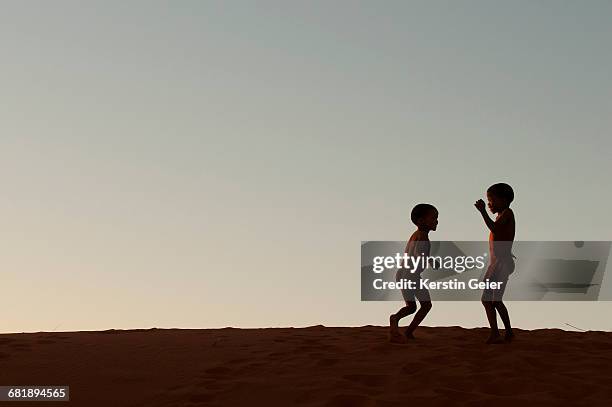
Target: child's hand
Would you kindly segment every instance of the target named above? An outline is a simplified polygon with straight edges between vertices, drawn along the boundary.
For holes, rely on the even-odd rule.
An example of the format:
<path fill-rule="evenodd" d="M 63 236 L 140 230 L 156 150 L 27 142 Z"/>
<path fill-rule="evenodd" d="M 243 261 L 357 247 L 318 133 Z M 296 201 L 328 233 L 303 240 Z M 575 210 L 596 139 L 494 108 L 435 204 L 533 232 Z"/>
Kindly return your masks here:
<path fill-rule="evenodd" d="M 479 212 L 485 212 L 486 208 L 484 201 L 482 199 L 478 199 L 480 200 L 476 201 L 474 205 Z"/>

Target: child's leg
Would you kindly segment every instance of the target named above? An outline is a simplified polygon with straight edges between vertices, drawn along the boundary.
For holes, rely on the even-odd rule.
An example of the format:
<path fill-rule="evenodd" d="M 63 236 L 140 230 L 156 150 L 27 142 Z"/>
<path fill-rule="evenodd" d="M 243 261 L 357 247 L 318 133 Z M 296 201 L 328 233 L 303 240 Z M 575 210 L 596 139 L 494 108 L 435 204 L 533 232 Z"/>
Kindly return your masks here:
<path fill-rule="evenodd" d="M 424 319 L 431 309 L 432 305 L 430 301 L 420 301 L 420 307 L 410 324 L 406 330 L 405 335 L 408 337 L 412 337 L 412 334 L 414 331 L 420 324 Z"/>
<path fill-rule="evenodd" d="M 400 319 L 405 317 L 415 312 L 417 308 L 415 301 L 407 301 L 406 303 L 407 305 L 401 308 L 397 313 L 390 316 L 390 326 L 392 331 L 397 331 Z"/>
<path fill-rule="evenodd" d="M 407 305 L 403 307 L 395 314 L 391 314 L 389 318 L 390 322 L 390 333 L 389 338 L 392 343 L 404 343 L 406 338 L 400 333 L 399 328 L 399 323 L 400 319 L 415 312 L 416 310 L 416 303 L 413 301 L 406 301 Z"/>
<path fill-rule="evenodd" d="M 407 305 L 402 308 L 395 314 L 398 324 L 400 319 L 412 314 L 416 311 L 417 307 L 415 301 L 411 301 L 407 303 Z"/>
<path fill-rule="evenodd" d="M 497 316 L 495 307 L 492 301 L 483 300 L 482 303 L 485 309 L 487 318 L 491 329 L 491 336 L 499 336 L 499 331 L 497 323 Z"/>
<path fill-rule="evenodd" d="M 415 315 L 413 319 L 408 327 L 405 332 L 405 336 L 409 339 L 413 338 L 413 333 L 417 326 L 418 327 L 432 308 L 432 305 L 429 291 L 426 289 L 417 290 L 416 297 L 419 301 L 420 307 L 418 311 Z"/>
<path fill-rule="evenodd" d="M 402 289 L 402 296 L 405 302 L 406 306 L 402 307 L 397 313 L 390 316 L 390 326 L 393 335 L 396 331 L 399 335 L 398 326 L 400 319 L 405 317 L 415 312 L 417 307 L 416 306 L 415 290 L 409 289 Z"/>
<path fill-rule="evenodd" d="M 499 314 L 505 329 L 505 339 L 508 341 L 512 340 L 513 334 L 508 311 L 502 301 L 505 290 L 508 284 L 508 277 L 513 271 L 515 266 L 513 259 L 509 259 L 501 264 L 499 275 L 496 275 L 496 281 L 502 283 L 500 288 L 493 293 L 493 298 L 492 303 L 495 309 Z"/>
<path fill-rule="evenodd" d="M 505 336 L 506 340 L 511 340 L 514 335 L 513 334 L 509 316 L 507 309 L 502 301 L 496 301 L 492 303 L 499 314 L 502 321 L 504 325 L 505 331 Z"/>
<path fill-rule="evenodd" d="M 481 300 L 486 312 L 487 319 L 491 328 L 490 335 L 486 342 L 487 343 L 497 343 L 501 339 L 497 322 L 496 302 L 501 300 L 501 296 L 503 296 L 503 291 L 496 289 L 488 288 L 483 291 Z M 487 271 L 490 280 L 494 282 L 498 282 L 498 276 L 502 270 L 501 269 L 503 266 L 502 262 L 498 261 L 495 263 L 490 265 Z M 501 286 L 505 288 L 505 284 Z"/>

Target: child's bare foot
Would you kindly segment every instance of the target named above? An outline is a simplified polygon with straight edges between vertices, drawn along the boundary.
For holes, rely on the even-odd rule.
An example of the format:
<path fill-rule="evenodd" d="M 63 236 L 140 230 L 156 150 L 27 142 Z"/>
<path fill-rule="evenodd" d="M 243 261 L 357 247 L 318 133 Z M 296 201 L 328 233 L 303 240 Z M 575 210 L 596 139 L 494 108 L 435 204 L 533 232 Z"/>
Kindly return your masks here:
<path fill-rule="evenodd" d="M 399 322 L 395 314 L 391 314 L 389 318 L 389 321 L 390 327 L 392 331 L 397 330 L 398 330 L 398 324 Z"/>
<path fill-rule="evenodd" d="M 412 331 L 408 329 L 406 329 L 404 333 L 405 338 L 407 341 L 414 340 L 415 338 Z"/>
<path fill-rule="evenodd" d="M 405 343 L 406 339 L 405 338 L 400 332 L 398 326 L 398 320 L 394 313 L 389 317 L 390 323 L 389 342 L 394 343 Z"/>
<path fill-rule="evenodd" d="M 487 338 L 486 344 L 498 344 L 504 342 L 499 334 L 491 334 L 488 339 Z"/>
<path fill-rule="evenodd" d="M 395 328 L 393 325 L 390 327 L 389 338 L 389 342 L 394 343 L 406 343 L 406 339 L 400 332 L 396 324 Z"/>
<path fill-rule="evenodd" d="M 512 330 L 508 331 L 506 331 L 504 337 L 504 341 L 507 343 L 509 343 L 513 341 L 515 335 L 514 334 Z"/>
<path fill-rule="evenodd" d="M 391 330 L 389 334 L 389 342 L 392 343 L 400 344 L 404 344 L 406 343 L 406 339 L 399 331 L 395 331 Z"/>

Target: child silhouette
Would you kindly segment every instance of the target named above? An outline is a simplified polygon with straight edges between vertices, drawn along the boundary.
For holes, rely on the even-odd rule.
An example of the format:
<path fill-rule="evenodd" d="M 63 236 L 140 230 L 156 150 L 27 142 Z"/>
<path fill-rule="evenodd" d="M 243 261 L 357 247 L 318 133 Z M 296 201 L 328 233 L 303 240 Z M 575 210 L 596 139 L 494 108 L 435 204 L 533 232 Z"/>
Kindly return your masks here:
<path fill-rule="evenodd" d="M 412 270 L 401 268 L 397 271 L 396 280 L 406 279 L 414 282 L 414 289 L 403 289 L 402 294 L 406 304 L 397 313 L 390 316 L 390 335 L 389 340 L 394 343 L 403 343 L 410 339 L 414 339 L 413 333 L 416 328 L 424 319 L 432 307 L 429 291 L 425 288 L 420 288 L 419 283 L 423 269 L 419 265 L 416 269 Z M 417 226 L 417 230 L 413 233 L 408 241 L 404 252 L 411 257 L 424 256 L 429 256 L 430 248 L 429 232 L 436 230 L 438 222 L 438 211 L 433 205 L 421 203 L 415 206 L 411 212 L 411 220 Z M 399 331 L 399 323 L 400 319 L 413 313 L 417 310 L 416 299 L 420 304 L 420 308 L 405 331 L 403 336 Z"/>
<path fill-rule="evenodd" d="M 491 212 L 497 215 L 495 220 L 491 219 L 486 211 L 485 204 L 482 199 L 476 201 L 475 206 L 481 214 L 486 225 L 490 231 L 489 238 L 490 264 L 484 276 L 485 280 L 502 283 L 500 289 L 485 289 L 482 296 L 482 301 L 491 330 L 486 343 L 497 343 L 501 342 L 497 321 L 497 313 L 499 313 L 505 328 L 505 341 L 510 342 L 514 337 L 507 308 L 502 301 L 503 295 L 510 275 L 515 269 L 514 257 L 511 250 L 515 235 L 515 220 L 513 211 L 509 207 L 514 198 L 514 192 L 510 185 L 503 183 L 497 183 L 488 188 L 487 192 L 488 206 Z"/>

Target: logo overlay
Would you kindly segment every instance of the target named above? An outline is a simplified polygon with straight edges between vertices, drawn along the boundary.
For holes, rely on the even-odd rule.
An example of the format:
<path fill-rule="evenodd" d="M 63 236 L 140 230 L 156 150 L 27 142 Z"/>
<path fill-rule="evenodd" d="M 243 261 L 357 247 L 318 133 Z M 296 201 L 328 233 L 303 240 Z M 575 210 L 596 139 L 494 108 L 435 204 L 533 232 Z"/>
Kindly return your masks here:
<path fill-rule="evenodd" d="M 431 241 L 429 253 L 409 255 L 404 252 L 406 242 L 392 241 L 363 241 L 361 245 L 361 301 L 400 301 L 408 290 L 428 290 L 433 301 L 480 301 L 484 290 L 502 293 L 504 300 L 517 301 L 585 301 L 612 300 L 612 281 L 606 282 L 604 277 L 610 254 L 612 243 L 601 241 L 527 241 L 505 242 L 511 249 L 511 254 L 503 257 L 491 255 L 489 241 Z"/>

